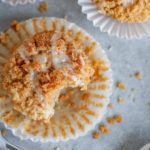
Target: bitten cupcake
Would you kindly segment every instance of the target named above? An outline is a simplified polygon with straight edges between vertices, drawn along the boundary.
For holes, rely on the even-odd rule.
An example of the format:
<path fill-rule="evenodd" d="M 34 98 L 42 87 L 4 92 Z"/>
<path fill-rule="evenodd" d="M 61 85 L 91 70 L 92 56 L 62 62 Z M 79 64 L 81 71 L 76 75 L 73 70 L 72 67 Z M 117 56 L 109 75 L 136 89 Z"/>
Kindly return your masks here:
<path fill-rule="evenodd" d="M 106 109 L 111 91 L 112 77 L 109 63 L 105 54 L 98 43 L 82 29 L 81 29 L 74 24 L 61 19 L 53 18 L 34 18 L 20 23 L 14 22 L 9 30 L 1 34 L 0 39 L 0 65 L 1 69 L 0 76 L 0 85 L 1 89 L 0 94 L 0 119 L 6 126 L 6 127 L 11 129 L 13 133 L 23 139 L 30 139 L 34 141 L 40 141 L 44 142 L 49 141 L 67 140 L 72 138 L 76 138 L 84 134 L 88 131 L 99 121 L 100 121 Z"/>

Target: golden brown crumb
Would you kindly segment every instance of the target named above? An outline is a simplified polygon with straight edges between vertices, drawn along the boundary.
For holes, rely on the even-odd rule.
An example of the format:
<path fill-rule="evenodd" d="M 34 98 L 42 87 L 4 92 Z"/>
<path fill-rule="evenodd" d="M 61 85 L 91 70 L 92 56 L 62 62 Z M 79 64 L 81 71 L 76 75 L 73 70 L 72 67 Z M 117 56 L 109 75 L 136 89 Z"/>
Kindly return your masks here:
<path fill-rule="evenodd" d="M 110 117 L 106 119 L 108 120 L 107 121 L 108 123 L 113 125 L 114 123 L 115 125 L 115 121 L 114 117 Z"/>
<path fill-rule="evenodd" d="M 141 80 L 142 78 L 142 74 L 140 72 L 136 72 L 134 75 L 137 80 Z"/>
<path fill-rule="evenodd" d="M 105 14 L 108 16 L 112 16 L 111 17 L 122 22 L 130 22 L 128 23 L 142 22 L 147 21 L 150 17 L 150 1 L 148 0 L 135 0 L 134 3 L 128 6 L 127 7 L 123 5 L 122 0 L 93 0 L 97 7 L 97 9 L 99 9 Z"/>
<path fill-rule="evenodd" d="M 118 115 L 119 116 L 115 116 L 114 118 L 117 124 L 118 123 L 122 123 L 123 121 L 123 120 L 122 116 Z"/>
<path fill-rule="evenodd" d="M 42 13 L 46 13 L 48 10 L 48 4 L 45 2 L 41 2 L 39 5 L 39 6 L 38 10 Z"/>
<path fill-rule="evenodd" d="M 122 91 L 124 91 L 126 88 L 125 84 L 122 82 L 118 82 L 117 84 L 117 88 Z"/>
<path fill-rule="evenodd" d="M 18 21 L 14 20 L 13 22 L 12 20 L 11 26 L 15 31 L 19 31 L 21 29 L 21 25 Z"/>
<path fill-rule="evenodd" d="M 120 96 L 117 100 L 117 102 L 120 104 L 122 104 L 126 101 L 121 97 Z"/>
<path fill-rule="evenodd" d="M 101 125 L 100 124 L 99 129 L 104 135 L 109 135 L 110 133 L 110 129 L 105 125 Z"/>
<path fill-rule="evenodd" d="M 100 133 L 98 132 L 94 132 L 93 135 L 94 140 L 95 139 L 99 139 L 100 137 Z"/>
<path fill-rule="evenodd" d="M 111 109 L 115 108 L 114 107 L 112 103 L 110 103 L 109 105 L 108 103 L 108 108 Z"/>

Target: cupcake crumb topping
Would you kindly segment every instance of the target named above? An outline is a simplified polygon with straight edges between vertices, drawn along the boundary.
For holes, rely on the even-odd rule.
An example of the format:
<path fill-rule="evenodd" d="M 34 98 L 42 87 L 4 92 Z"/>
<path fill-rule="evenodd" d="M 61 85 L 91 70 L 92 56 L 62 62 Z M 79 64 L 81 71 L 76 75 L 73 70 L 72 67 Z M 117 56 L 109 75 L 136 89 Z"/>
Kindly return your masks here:
<path fill-rule="evenodd" d="M 32 38 L 25 40 L 23 44 L 18 47 L 4 67 L 3 78 L 3 86 L 6 90 L 10 90 L 11 95 L 12 94 L 14 109 L 30 117 L 35 120 L 47 119 L 54 114 L 54 106 L 59 96 L 61 90 L 65 88 L 72 87 L 80 87 L 82 91 L 88 87 L 86 86 L 90 83 L 90 79 L 94 72 L 90 63 L 86 55 L 84 54 L 82 46 L 80 43 L 72 39 L 71 41 L 67 41 L 62 33 L 52 32 L 44 32 L 36 34 Z M 62 99 L 66 99 L 68 95 L 60 97 Z"/>

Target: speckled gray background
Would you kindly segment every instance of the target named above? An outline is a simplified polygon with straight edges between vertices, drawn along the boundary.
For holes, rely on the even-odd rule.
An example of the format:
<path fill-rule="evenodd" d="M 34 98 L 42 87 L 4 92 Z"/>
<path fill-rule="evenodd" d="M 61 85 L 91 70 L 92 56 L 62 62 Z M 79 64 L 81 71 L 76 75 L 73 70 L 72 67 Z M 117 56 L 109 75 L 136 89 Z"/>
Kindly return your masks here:
<path fill-rule="evenodd" d="M 107 116 L 110 116 L 114 114 L 120 114 L 124 117 L 124 122 L 120 125 L 110 126 L 111 130 L 111 134 L 108 136 L 104 136 L 102 135 L 100 139 L 94 140 L 91 136 L 92 131 L 85 136 L 65 143 L 62 142 L 53 144 L 51 143 L 43 144 L 37 143 L 33 143 L 29 141 L 21 141 L 17 138 L 13 137 L 11 133 L 6 137 L 11 141 L 21 146 L 25 150 L 52 150 L 56 147 L 58 147 L 62 150 L 138 150 L 142 146 L 150 141 L 150 75 L 150 38 L 145 38 L 141 40 L 130 40 L 132 41 L 118 39 L 118 38 L 109 36 L 105 33 L 101 33 L 98 29 L 93 27 L 91 22 L 87 21 L 86 16 L 82 14 L 76 0 L 49 0 L 49 11 L 43 16 L 50 16 L 61 17 L 68 16 L 69 20 L 70 21 L 74 22 L 89 32 L 96 40 L 100 42 L 102 46 L 106 51 L 111 62 L 113 71 L 114 77 L 115 82 L 120 81 L 124 82 L 127 88 L 125 92 L 121 92 L 114 88 L 112 97 L 111 98 L 112 103 L 115 104 L 115 109 L 111 111 L 108 111 Z M 37 9 L 39 3 L 22 6 L 12 7 L 8 6 L 10 5 L 0 3 L 0 30 L 2 31 L 8 28 L 11 21 L 15 19 L 20 21 L 33 17 L 42 16 Z M 143 79 L 141 81 L 137 81 L 134 77 L 129 77 L 130 74 L 133 74 L 139 70 L 143 75 Z M 116 100 L 118 96 L 122 96 L 125 99 L 125 103 L 122 105 L 117 104 Z M 134 94 L 131 94 L 131 89 L 136 88 Z M 110 45 L 112 47 L 110 52 L 108 49 Z M 102 120 L 105 122 L 105 119 Z"/>

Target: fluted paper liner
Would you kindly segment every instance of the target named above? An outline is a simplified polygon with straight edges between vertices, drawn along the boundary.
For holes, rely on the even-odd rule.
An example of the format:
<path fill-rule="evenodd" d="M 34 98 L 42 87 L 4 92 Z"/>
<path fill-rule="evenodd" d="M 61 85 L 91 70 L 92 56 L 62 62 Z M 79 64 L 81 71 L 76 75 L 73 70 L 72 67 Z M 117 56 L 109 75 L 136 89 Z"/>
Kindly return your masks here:
<path fill-rule="evenodd" d="M 22 28 L 18 31 L 13 30 L 12 28 L 5 32 L 8 37 L 8 42 L 4 44 L 5 43 L 0 43 L 0 68 L 2 69 L 4 64 L 7 60 L 13 49 L 18 45 L 25 39 L 32 36 L 36 33 L 44 31 L 54 30 L 60 31 L 63 27 L 63 31 L 72 30 L 75 36 L 79 33 L 82 33 L 83 37 L 82 41 L 85 48 L 91 46 L 92 44 L 96 44 L 96 48 L 94 53 L 94 57 L 98 59 L 101 63 L 101 72 L 100 76 L 99 81 L 93 81 L 88 87 L 87 91 L 81 91 L 77 89 L 74 89 L 74 94 L 69 100 L 64 102 L 60 101 L 56 104 L 54 116 L 50 120 L 49 124 L 45 124 L 39 121 L 39 122 L 31 120 L 17 112 L 12 109 L 11 98 L 3 99 L 3 97 L 0 98 L 0 117 L 2 122 L 4 122 L 5 126 L 12 130 L 13 134 L 23 139 L 30 139 L 33 141 L 39 141 L 43 142 L 52 141 L 65 141 L 69 139 L 74 139 L 80 136 L 85 134 L 96 125 L 96 123 L 100 122 L 106 110 L 107 106 L 109 102 L 109 97 L 111 93 L 112 78 L 112 74 L 109 62 L 104 51 L 98 43 L 88 34 L 85 31 L 74 24 L 67 21 L 63 19 L 51 18 L 34 18 L 21 23 Z M 81 98 L 84 96 L 91 95 L 86 100 Z M 5 93 L 1 90 L 0 94 L 5 96 Z"/>
<path fill-rule="evenodd" d="M 92 21 L 94 26 L 99 28 L 101 32 L 106 32 L 110 35 L 120 37 L 118 38 L 132 39 L 136 38 L 137 39 L 147 36 L 150 36 L 150 20 L 146 22 L 140 23 L 122 23 L 116 20 L 112 19 L 112 17 L 107 16 L 103 14 L 100 10 L 97 9 L 95 4 L 91 1 L 93 0 L 78 0 L 78 4 L 83 8 L 81 8 L 82 12 L 86 14 L 88 20 Z"/>

